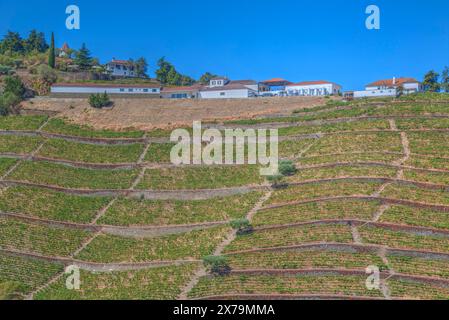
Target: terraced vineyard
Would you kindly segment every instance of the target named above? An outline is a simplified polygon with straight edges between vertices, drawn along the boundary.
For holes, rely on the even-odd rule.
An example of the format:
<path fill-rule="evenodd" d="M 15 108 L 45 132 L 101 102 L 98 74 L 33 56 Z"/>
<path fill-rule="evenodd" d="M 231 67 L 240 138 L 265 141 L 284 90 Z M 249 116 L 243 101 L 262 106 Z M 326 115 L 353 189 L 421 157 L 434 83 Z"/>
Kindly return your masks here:
<path fill-rule="evenodd" d="M 297 111 L 288 117 L 252 119 L 209 125 L 218 128 L 278 128 L 281 139 L 279 147 L 280 156 L 296 163 L 297 172 L 284 178 L 282 185 L 272 185 L 259 174 L 259 167 L 254 165 L 207 166 L 174 166 L 170 164 L 171 145 L 167 129 L 148 132 L 133 130 L 118 132 L 79 126 L 62 119 L 42 116 L 20 116 L 0 118 L 0 298 L 7 299 L 449 299 L 449 97 L 420 95 L 412 98 L 357 101 L 343 107 L 332 105 Z M 80 290 L 67 290 L 65 268 L 74 265 L 80 267 Z M 379 270 L 380 286 L 368 289 L 366 268 L 374 266 Z M 227 272 L 216 272 L 203 262 L 214 260 L 224 261 Z"/>

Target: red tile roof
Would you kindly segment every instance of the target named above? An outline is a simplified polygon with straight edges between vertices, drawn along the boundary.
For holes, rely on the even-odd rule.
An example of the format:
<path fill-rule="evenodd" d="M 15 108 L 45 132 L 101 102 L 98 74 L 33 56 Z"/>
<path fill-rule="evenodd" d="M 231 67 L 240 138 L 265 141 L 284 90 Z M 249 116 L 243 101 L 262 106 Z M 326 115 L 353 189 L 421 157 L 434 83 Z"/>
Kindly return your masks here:
<path fill-rule="evenodd" d="M 61 50 L 65 52 L 66 51 L 70 49 L 67 43 L 68 42 L 65 42 L 62 47 Z"/>
<path fill-rule="evenodd" d="M 164 93 L 177 92 L 196 91 L 198 91 L 203 86 L 199 85 L 194 85 L 192 86 L 173 87 L 166 87 L 162 88 L 162 92 Z"/>
<path fill-rule="evenodd" d="M 393 84 L 393 79 L 381 80 L 376 81 L 365 86 L 368 87 L 379 87 L 381 86 L 390 87 L 402 85 L 406 83 L 419 83 L 416 79 L 412 78 L 404 77 L 400 77 L 402 78 L 397 78 L 395 84 Z"/>
<path fill-rule="evenodd" d="M 257 82 L 253 80 L 233 80 L 228 83 L 230 84 L 235 84 L 252 85 L 257 85 Z"/>
<path fill-rule="evenodd" d="M 274 79 L 271 79 L 267 80 L 261 82 L 263 83 L 270 83 L 285 82 L 290 82 L 282 78 L 272 78 Z"/>
<path fill-rule="evenodd" d="M 130 61 L 124 60 L 117 60 L 113 59 L 110 63 L 111 64 L 129 65 L 131 64 Z"/>
<path fill-rule="evenodd" d="M 120 84 L 112 83 L 110 84 L 104 83 L 57 83 L 52 85 L 54 87 L 85 87 L 106 88 L 160 88 L 161 86 L 157 84 Z"/>

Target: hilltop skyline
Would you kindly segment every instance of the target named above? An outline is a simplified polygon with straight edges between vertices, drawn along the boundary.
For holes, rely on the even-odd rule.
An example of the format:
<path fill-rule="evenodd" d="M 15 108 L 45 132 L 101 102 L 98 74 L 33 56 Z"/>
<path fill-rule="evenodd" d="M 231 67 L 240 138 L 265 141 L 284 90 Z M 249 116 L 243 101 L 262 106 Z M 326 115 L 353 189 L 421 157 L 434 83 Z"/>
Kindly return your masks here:
<path fill-rule="evenodd" d="M 150 65 L 149 74 L 153 76 L 157 59 L 163 56 L 175 65 L 179 71 L 197 79 L 206 71 L 236 79 L 248 79 L 263 80 L 275 77 L 281 77 L 294 82 L 309 80 L 326 80 L 339 83 L 347 90 L 361 89 L 366 84 L 376 80 L 394 77 L 414 77 L 421 81 L 425 72 L 434 69 L 439 73 L 449 62 L 449 2 L 441 0 L 430 0 L 424 5 L 422 1 L 378 1 L 374 3 L 366 1 L 326 1 L 306 5 L 296 1 L 285 1 L 282 7 L 276 7 L 268 1 L 249 1 L 242 3 L 231 0 L 227 4 L 199 1 L 187 4 L 180 1 L 171 1 L 167 3 L 129 1 L 125 7 L 103 1 L 90 2 L 81 0 L 74 3 L 81 8 L 81 30 L 70 31 L 65 28 L 65 8 L 70 3 L 56 3 L 46 0 L 37 2 L 32 0 L 25 6 L 12 2 L 0 4 L 0 32 L 2 36 L 9 30 L 18 31 L 24 36 L 32 29 L 42 30 L 48 37 L 54 30 L 58 48 L 66 41 L 72 48 L 78 49 L 84 41 L 92 52 L 103 64 L 113 58 L 122 59 L 145 57 Z M 381 10 L 381 30 L 375 31 L 365 29 L 365 9 L 370 4 L 377 4 Z"/>

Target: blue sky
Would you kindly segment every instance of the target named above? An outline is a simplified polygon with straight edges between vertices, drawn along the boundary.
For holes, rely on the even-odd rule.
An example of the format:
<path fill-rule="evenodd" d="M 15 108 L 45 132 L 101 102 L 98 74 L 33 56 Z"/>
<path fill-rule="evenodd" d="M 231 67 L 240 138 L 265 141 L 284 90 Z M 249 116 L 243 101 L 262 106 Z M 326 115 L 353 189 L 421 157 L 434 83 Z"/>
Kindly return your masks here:
<path fill-rule="evenodd" d="M 345 90 L 357 89 L 374 80 L 396 76 L 409 76 L 422 79 L 424 73 L 431 69 L 442 70 L 445 65 L 449 65 L 449 0 L 329 0 L 313 1 L 291 0 L 278 1 L 260 0 L 229 0 L 225 1 L 201 0 L 168 0 L 164 1 L 144 0 L 111 1 L 97 0 L 73 0 L 69 1 L 37 0 L 18 1 L 2 0 L 0 4 L 0 35 L 10 29 L 26 35 L 30 29 L 35 28 L 43 31 L 49 36 L 50 31 L 55 31 L 57 46 L 67 41 L 72 48 L 79 48 L 82 42 L 103 62 L 115 57 L 119 59 L 146 57 L 150 65 L 150 74 L 154 72 L 157 59 L 164 56 L 176 66 L 179 71 L 197 78 L 205 71 L 227 76 L 233 79 L 249 79 L 262 80 L 274 77 L 282 77 L 291 81 L 314 80 L 329 80 L 342 84 Z M 65 28 L 65 7 L 70 4 L 79 5 L 81 12 L 81 30 L 71 32 Z M 365 9 L 371 3 L 381 8 L 381 31 L 370 31 L 365 28 Z"/>

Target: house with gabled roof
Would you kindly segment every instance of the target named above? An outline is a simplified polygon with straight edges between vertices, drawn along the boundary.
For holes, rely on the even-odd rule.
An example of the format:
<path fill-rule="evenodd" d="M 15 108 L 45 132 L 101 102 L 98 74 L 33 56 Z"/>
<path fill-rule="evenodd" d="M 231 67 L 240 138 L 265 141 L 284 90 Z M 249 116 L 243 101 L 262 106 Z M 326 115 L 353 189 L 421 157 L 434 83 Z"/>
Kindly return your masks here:
<path fill-rule="evenodd" d="M 257 82 L 250 80 L 236 80 L 232 81 L 225 77 L 218 77 L 211 79 L 208 86 L 204 86 L 199 89 L 199 98 L 204 99 L 233 99 L 255 97 L 258 93 L 258 86 Z"/>
<path fill-rule="evenodd" d="M 106 64 L 106 70 L 112 75 L 118 77 L 137 77 L 133 63 L 131 61 L 123 60 L 118 60 L 114 58 L 110 61 L 110 62 Z"/>
<path fill-rule="evenodd" d="M 354 98 L 374 97 L 391 96 L 397 96 L 400 87 L 403 94 L 407 94 L 416 93 L 422 91 L 422 86 L 420 82 L 413 78 L 407 77 L 402 77 L 398 78 L 394 77 L 392 79 L 378 80 L 366 85 L 365 90 L 361 91 L 354 91 Z"/>

